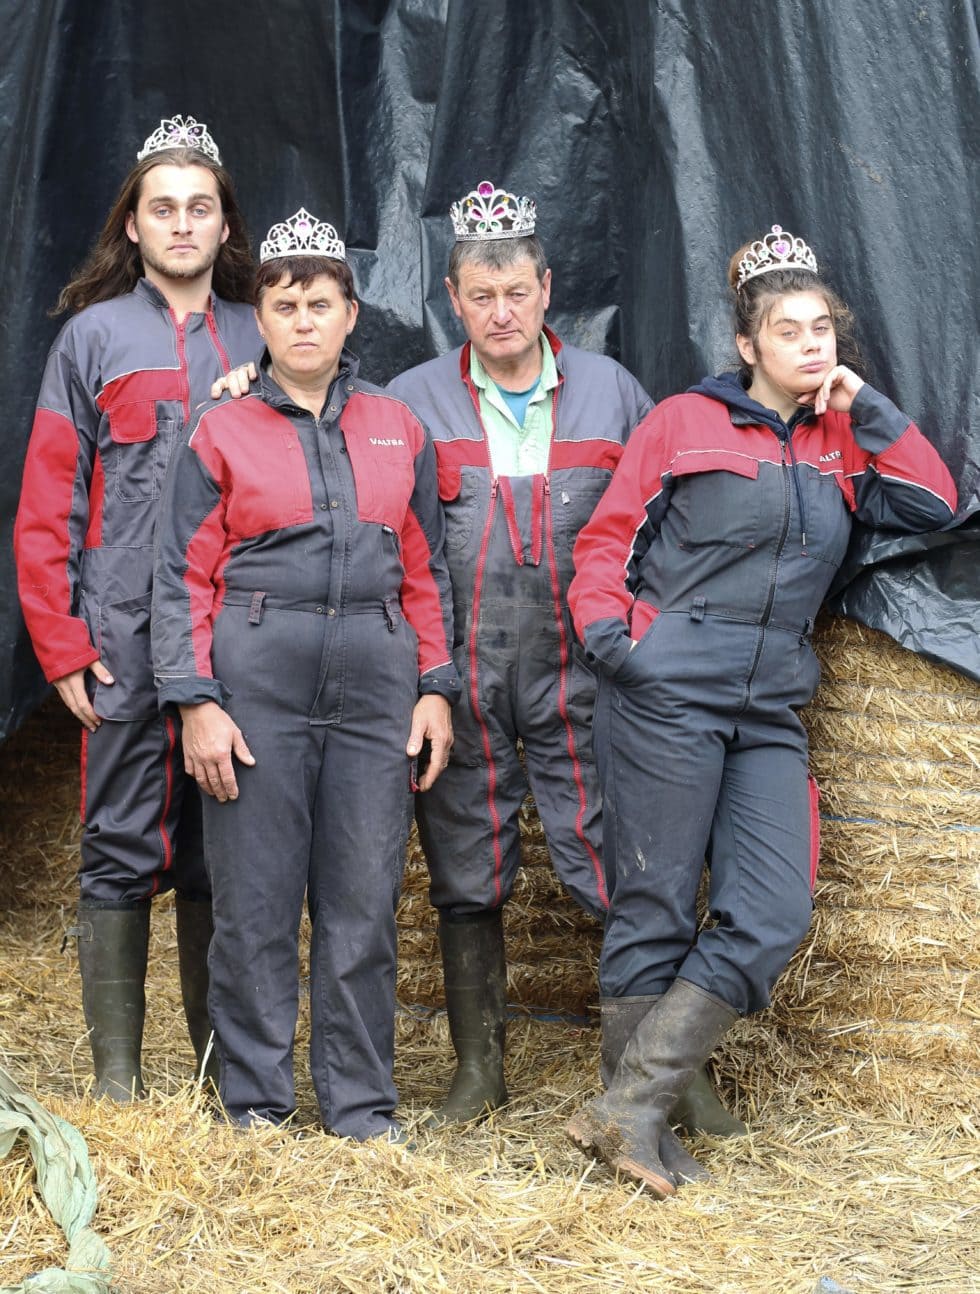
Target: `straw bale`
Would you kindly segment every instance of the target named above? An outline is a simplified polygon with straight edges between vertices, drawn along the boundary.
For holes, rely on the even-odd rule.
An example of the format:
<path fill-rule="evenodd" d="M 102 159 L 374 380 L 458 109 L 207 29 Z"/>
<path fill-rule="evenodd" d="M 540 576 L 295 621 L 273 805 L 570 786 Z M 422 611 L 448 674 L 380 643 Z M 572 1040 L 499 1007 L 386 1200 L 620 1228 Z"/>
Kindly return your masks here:
<path fill-rule="evenodd" d="M 196 1088 L 179 1000 L 172 905 L 166 897 L 154 903 L 145 1068 L 152 1096 L 132 1109 L 89 1101 L 90 1064 L 74 953 L 60 951 L 61 931 L 74 906 L 77 857 L 77 731 L 53 704 L 0 752 L 0 1061 L 53 1110 L 83 1128 L 100 1182 L 98 1225 L 113 1250 L 120 1290 L 141 1294 L 294 1294 L 437 1291 L 646 1291 L 679 1294 L 812 1294 L 821 1275 L 856 1294 L 977 1290 L 980 1166 L 977 926 L 980 825 L 963 771 L 975 746 L 940 752 L 935 741 L 976 721 L 977 685 L 907 654 L 882 636 L 841 621 L 824 621 L 815 640 L 828 679 L 807 715 L 824 789 L 821 862 L 812 932 L 776 988 L 771 1009 L 736 1025 L 711 1064 L 723 1096 L 752 1127 L 749 1140 L 692 1144 L 716 1178 L 659 1205 L 616 1183 L 563 1142 L 563 1118 L 597 1085 L 598 1030 L 566 1018 L 550 1021 L 517 1008 L 509 1022 L 507 1073 L 513 1104 L 486 1125 L 462 1133 L 418 1131 L 419 1152 L 351 1146 L 321 1133 L 306 1058 L 308 1003 L 302 994 L 297 1047 L 298 1132 L 236 1133 L 214 1121 Z M 531 800 L 522 810 L 523 867 L 506 918 L 510 1003 L 595 1018 L 596 925 L 566 896 L 552 871 Z M 440 1099 L 453 1067 L 445 1012 L 421 1005 L 442 1001 L 441 969 L 423 859 L 415 841 L 409 852 L 400 921 L 396 1078 L 409 1124 Z M 25 1151 L 0 1162 L 0 1286 L 65 1257 L 62 1238 L 37 1204 Z"/>
<path fill-rule="evenodd" d="M 889 885 L 893 882 L 920 883 L 941 883 L 952 878 L 957 883 L 968 884 L 975 881 L 977 867 L 980 862 L 980 833 L 953 828 L 932 827 L 922 824 L 887 824 L 875 821 L 833 820 L 824 816 L 821 825 L 820 876 L 864 878 L 870 883 Z"/>
<path fill-rule="evenodd" d="M 820 685 L 818 705 L 823 710 L 848 714 L 863 714 L 872 718 L 889 719 L 897 723 L 926 721 L 964 725 L 980 725 L 980 696 L 962 692 L 948 694 L 890 686 L 861 684 L 845 679 L 824 678 Z"/>
<path fill-rule="evenodd" d="M 896 685 L 903 691 L 962 697 L 975 704 L 978 694 L 978 683 L 952 669 L 908 652 L 887 635 L 841 617 L 823 615 L 819 618 L 813 642 L 814 649 L 820 662 L 825 682 L 839 682 L 876 687 Z"/>
<path fill-rule="evenodd" d="M 942 765 L 947 763 L 964 765 L 966 770 L 980 771 L 980 731 L 974 724 L 946 723 L 905 720 L 899 723 L 892 719 L 812 706 L 804 714 L 813 748 L 818 751 L 823 747 L 833 750 L 905 759 L 913 749 L 916 759 Z"/>

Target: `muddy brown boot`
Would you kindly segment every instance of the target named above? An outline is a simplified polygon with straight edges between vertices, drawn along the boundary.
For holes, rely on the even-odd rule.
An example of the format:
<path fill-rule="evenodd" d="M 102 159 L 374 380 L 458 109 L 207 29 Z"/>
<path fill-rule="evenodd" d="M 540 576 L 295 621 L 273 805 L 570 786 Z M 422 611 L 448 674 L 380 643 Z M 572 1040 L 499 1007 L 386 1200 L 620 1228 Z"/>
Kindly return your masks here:
<path fill-rule="evenodd" d="M 690 982 L 678 979 L 644 1016 L 627 1043 L 608 1091 L 583 1107 L 566 1126 L 567 1136 L 585 1153 L 606 1163 L 611 1169 L 663 1198 L 675 1192 L 678 1180 L 661 1158 L 660 1149 L 663 1133 L 668 1130 L 671 1109 L 738 1014 L 733 1007 Z"/>
<path fill-rule="evenodd" d="M 739 1137 L 747 1135 L 746 1125 L 727 1110 L 716 1093 L 706 1070 L 701 1067 L 671 1112 L 671 1123 L 692 1134 L 702 1132 L 721 1137 Z M 600 1072 L 603 1085 L 608 1087 L 625 1046 L 639 1022 L 658 999 L 659 995 L 615 998 L 606 996 L 600 999 L 602 1032 L 600 1059 Z"/>
<path fill-rule="evenodd" d="M 604 997 L 600 999 L 601 1019 L 600 1076 L 604 1087 L 609 1087 L 626 1046 L 639 1024 L 662 995 L 622 997 Z M 668 1125 L 660 1133 L 659 1154 L 662 1163 L 676 1186 L 691 1182 L 705 1182 L 711 1180 L 711 1175 L 686 1149 Z M 676 1120 L 676 1107 L 670 1119 Z"/>
<path fill-rule="evenodd" d="M 425 1121 L 432 1128 L 475 1120 L 508 1103 L 503 1067 L 506 1023 L 506 968 L 502 913 L 495 911 L 453 920 L 440 913 L 439 935 L 442 952 L 448 1023 L 458 1063 L 445 1103 Z"/>
<path fill-rule="evenodd" d="M 207 957 L 214 928 L 210 900 L 194 901 L 177 896 L 175 903 L 178 956 L 182 999 L 189 1033 L 195 1053 L 197 1081 L 214 1094 L 218 1091 L 219 1063 L 212 1039 L 212 1028 L 207 1005 L 209 978 Z"/>
<path fill-rule="evenodd" d="M 141 1050 L 145 1012 L 145 992 L 150 914 L 149 901 L 124 907 L 108 908 L 79 905 L 76 924 L 68 933 L 76 935 L 82 986 L 83 1011 L 89 1031 L 96 1079 L 95 1097 L 105 1096 L 124 1104 L 144 1094 L 141 1070 Z"/>

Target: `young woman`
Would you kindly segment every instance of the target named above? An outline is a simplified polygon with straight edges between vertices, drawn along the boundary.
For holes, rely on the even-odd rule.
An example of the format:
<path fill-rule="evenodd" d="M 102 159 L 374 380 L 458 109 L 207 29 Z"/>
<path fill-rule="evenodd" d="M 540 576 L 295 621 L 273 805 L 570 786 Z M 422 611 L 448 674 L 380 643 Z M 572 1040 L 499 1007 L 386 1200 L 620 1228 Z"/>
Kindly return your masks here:
<path fill-rule="evenodd" d="M 817 790 L 807 771 L 807 738 L 797 714 L 816 690 L 819 670 L 809 641 L 815 616 L 847 548 L 853 516 L 872 526 L 924 532 L 949 523 L 956 505 L 955 488 L 939 456 L 911 421 L 849 366 L 851 315 L 819 275 L 810 247 L 774 225 L 771 233 L 737 252 L 729 265 L 741 372 L 710 379 L 660 405 L 636 428 L 600 504 L 577 541 L 569 601 L 579 636 L 602 681 L 595 736 L 604 800 L 604 856 L 612 893 L 600 965 L 604 1057 L 615 1072 L 607 1091 L 574 1115 L 566 1130 L 576 1146 L 664 1198 L 683 1180 L 705 1175 L 670 1132 L 671 1109 L 733 1020 L 768 1005 L 770 989 L 808 930 L 818 850 Z M 697 930 L 696 893 L 705 857 L 710 863 L 710 923 Z"/>

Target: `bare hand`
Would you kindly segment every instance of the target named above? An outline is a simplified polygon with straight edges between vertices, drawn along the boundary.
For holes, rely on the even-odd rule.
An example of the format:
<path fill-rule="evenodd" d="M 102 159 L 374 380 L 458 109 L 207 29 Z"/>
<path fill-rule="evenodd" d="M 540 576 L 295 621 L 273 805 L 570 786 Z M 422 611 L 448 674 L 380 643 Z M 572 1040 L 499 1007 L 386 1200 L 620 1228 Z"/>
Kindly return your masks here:
<path fill-rule="evenodd" d="M 418 791 L 426 791 L 431 787 L 448 763 L 453 737 L 450 705 L 446 699 L 433 693 L 420 698 L 413 711 L 411 731 L 405 752 L 414 760 L 421 752 L 424 740 L 428 740 L 430 744 L 430 753 L 428 765 L 418 781 Z"/>
<path fill-rule="evenodd" d="M 210 393 L 212 399 L 218 399 L 223 392 L 227 391 L 233 399 L 238 399 L 248 394 L 250 384 L 257 381 L 257 371 L 254 362 L 249 363 L 232 370 L 214 382 L 211 388 Z"/>
<path fill-rule="evenodd" d="M 89 665 L 53 681 L 53 685 L 66 706 L 88 731 L 94 732 L 102 721 L 93 708 L 88 698 L 85 683 L 85 675 L 90 670 L 99 682 L 107 686 L 112 685 L 115 680 L 101 660 L 96 660 Z"/>
<path fill-rule="evenodd" d="M 198 704 L 179 706 L 183 722 L 183 744 L 185 771 L 194 777 L 202 791 L 213 796 L 221 802 L 238 799 L 238 787 L 232 762 L 233 755 L 245 765 L 253 766 L 255 762 L 241 731 L 228 714 L 215 702 L 209 701 Z"/>
<path fill-rule="evenodd" d="M 849 412 L 854 398 L 864 384 L 863 379 L 846 366 L 837 365 L 828 373 L 820 387 L 816 391 L 813 398 L 813 406 L 816 414 L 821 415 L 829 408 L 839 412 Z"/>

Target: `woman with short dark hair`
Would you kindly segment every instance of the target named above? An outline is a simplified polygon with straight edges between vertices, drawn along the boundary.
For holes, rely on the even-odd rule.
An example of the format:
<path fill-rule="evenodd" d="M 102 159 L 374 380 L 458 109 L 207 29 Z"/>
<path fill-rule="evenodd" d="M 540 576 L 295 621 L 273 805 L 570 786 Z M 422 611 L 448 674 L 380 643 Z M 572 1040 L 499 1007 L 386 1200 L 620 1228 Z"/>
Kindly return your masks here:
<path fill-rule="evenodd" d="M 220 1063 L 220 1095 L 227 1115 L 238 1124 L 285 1121 L 295 1110 L 292 1058 L 298 994 L 298 931 L 304 893 L 310 913 L 311 1070 L 324 1124 L 340 1135 L 405 1139 L 393 1116 L 397 1096 L 392 1079 L 397 902 L 411 812 L 411 789 L 428 789 L 446 763 L 451 742 L 450 705 L 460 690 L 451 654 L 451 614 L 433 445 L 407 406 L 357 377 L 357 360 L 345 347 L 359 312 L 343 244 L 333 229 L 302 210 L 268 234 L 256 280 L 256 319 L 266 345 L 254 393 L 205 408 L 173 468 L 159 526 L 153 628 L 154 654 L 161 703 L 181 708 L 186 760 L 205 795 L 206 847 L 214 894 L 210 1005 Z"/>

